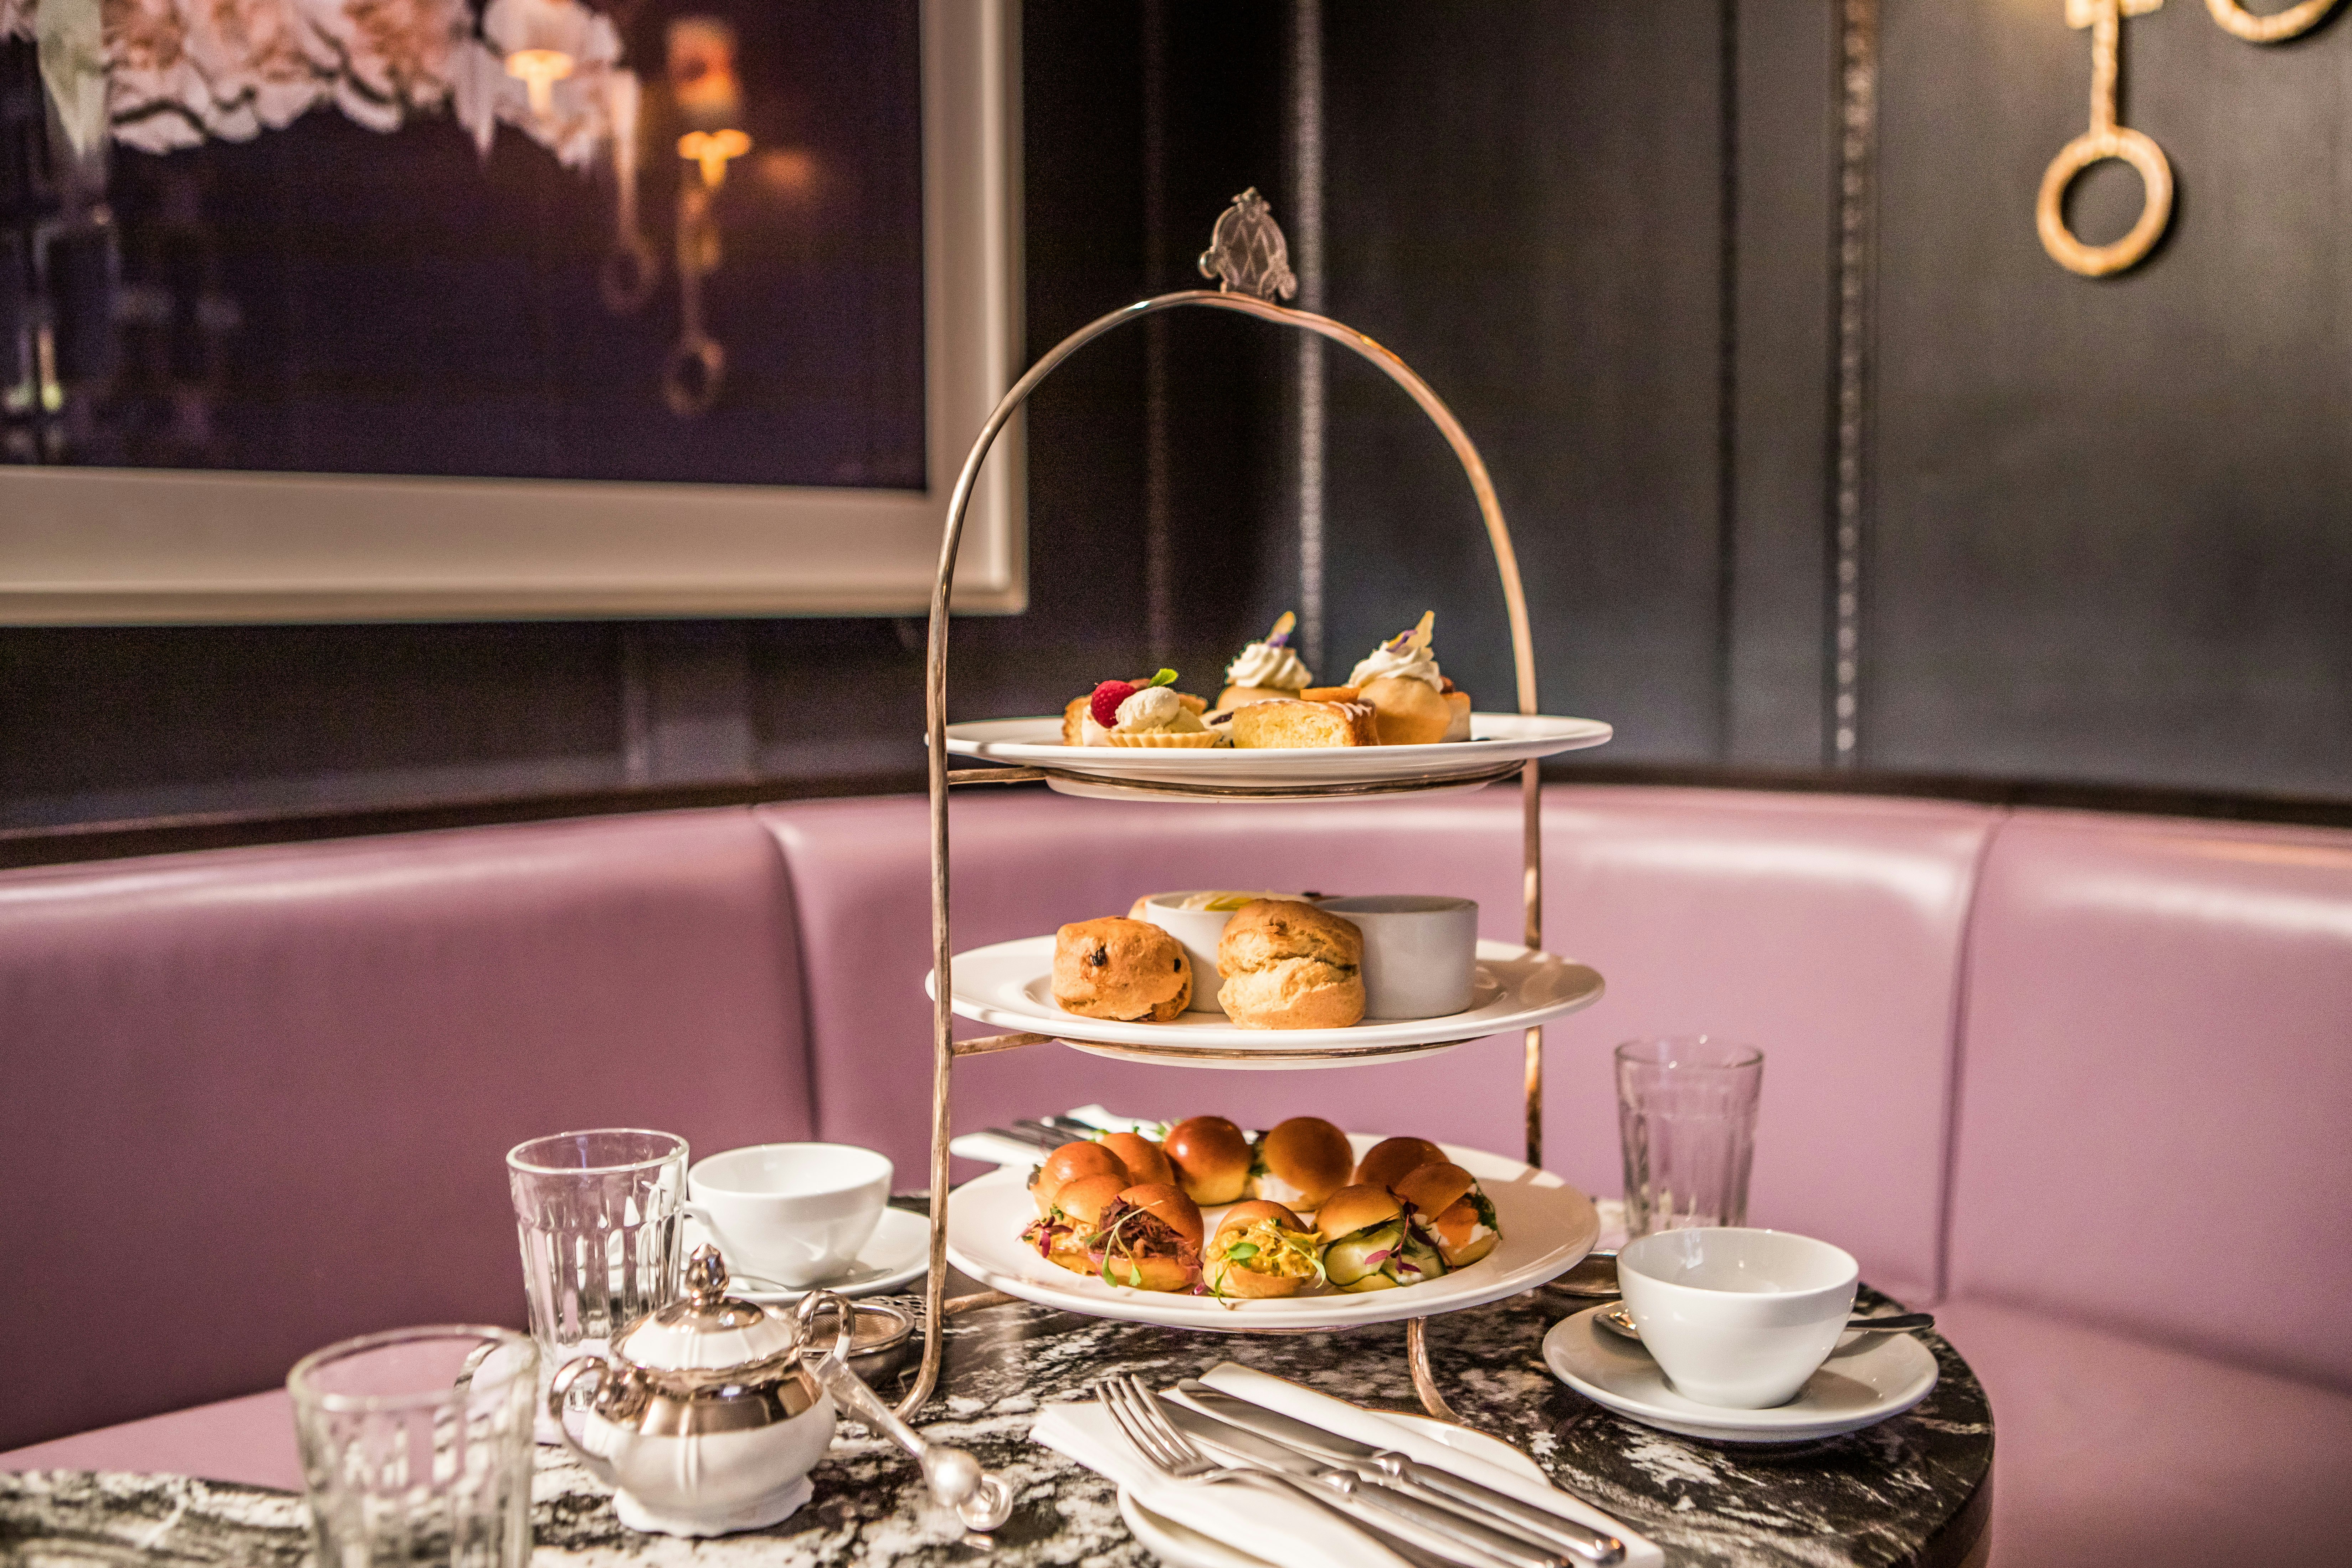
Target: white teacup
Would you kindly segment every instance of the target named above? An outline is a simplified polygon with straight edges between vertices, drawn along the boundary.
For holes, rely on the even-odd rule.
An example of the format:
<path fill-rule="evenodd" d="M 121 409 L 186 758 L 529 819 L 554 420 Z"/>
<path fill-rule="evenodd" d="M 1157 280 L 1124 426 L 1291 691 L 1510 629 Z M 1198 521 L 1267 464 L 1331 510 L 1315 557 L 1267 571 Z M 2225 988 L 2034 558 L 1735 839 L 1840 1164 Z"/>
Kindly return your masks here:
<path fill-rule="evenodd" d="M 681 1206 L 723 1254 L 731 1273 L 794 1289 L 820 1284 L 845 1273 L 874 1232 L 889 1195 L 894 1171 L 891 1161 L 877 1152 L 849 1145 L 809 1142 L 750 1146 L 712 1154 L 692 1164 L 688 1173 L 688 1202 Z"/>
<path fill-rule="evenodd" d="M 1618 1254 L 1617 1271 L 1625 1306 L 1639 1330 L 1641 1341 L 1676 1389 L 1693 1401 L 1728 1408 L 1762 1409 L 1790 1401 L 1834 1348 L 1853 1310 L 1859 1268 L 1853 1256 L 1828 1243 L 1790 1233 L 1753 1228 L 1700 1227 L 1655 1232 L 1627 1244 Z"/>
<path fill-rule="evenodd" d="M 1377 1019 L 1413 1019 L 1443 1016 L 1468 1009 L 1474 997 L 1478 907 L 1474 900 L 1452 897 L 1397 894 L 1338 897 L 1318 900 L 1320 909 L 1355 923 L 1363 936 L 1366 1016 Z"/>

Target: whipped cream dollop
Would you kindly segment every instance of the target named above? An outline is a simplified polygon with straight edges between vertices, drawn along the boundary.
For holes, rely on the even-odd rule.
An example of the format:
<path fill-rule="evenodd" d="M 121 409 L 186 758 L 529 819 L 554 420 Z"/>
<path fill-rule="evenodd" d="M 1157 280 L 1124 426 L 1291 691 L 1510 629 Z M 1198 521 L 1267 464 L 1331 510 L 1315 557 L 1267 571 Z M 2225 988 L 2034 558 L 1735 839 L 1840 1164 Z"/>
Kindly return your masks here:
<path fill-rule="evenodd" d="M 1432 648 L 1410 644 L 1401 651 L 1385 643 L 1356 665 L 1347 684 L 1360 688 L 1377 679 L 1394 678 L 1419 680 L 1436 689 L 1443 690 L 1443 677 Z"/>
<path fill-rule="evenodd" d="M 1249 644 L 1225 671 L 1228 685 L 1252 688 L 1299 690 L 1314 684 L 1311 673 L 1292 648 L 1265 642 Z"/>
<path fill-rule="evenodd" d="M 1150 687 L 1134 692 L 1118 705 L 1116 715 L 1118 729 L 1130 732 L 1164 728 L 1182 708 L 1175 693 L 1165 687 Z"/>

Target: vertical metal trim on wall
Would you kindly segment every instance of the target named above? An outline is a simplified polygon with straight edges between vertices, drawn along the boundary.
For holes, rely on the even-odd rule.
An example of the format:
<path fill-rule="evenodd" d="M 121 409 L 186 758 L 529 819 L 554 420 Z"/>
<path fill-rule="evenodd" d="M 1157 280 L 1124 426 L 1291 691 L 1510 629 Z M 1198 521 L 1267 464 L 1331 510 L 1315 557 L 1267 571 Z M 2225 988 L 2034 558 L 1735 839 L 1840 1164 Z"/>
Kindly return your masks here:
<path fill-rule="evenodd" d="M 1829 591 L 1832 627 L 1825 727 L 1829 766 L 1850 769 L 1861 762 L 1864 568 L 1868 495 L 1868 406 L 1875 226 L 1874 222 L 1879 0 L 1843 0 L 1838 81 L 1839 143 L 1837 224 L 1834 246 L 1836 292 L 1835 422 Z"/>
<path fill-rule="evenodd" d="M 1174 658 L 1175 628 L 1168 322 L 1156 316 L 1144 322 L 1145 437 L 1143 486 L 1146 627 L 1150 663 L 1160 666 Z M 1142 9 L 1143 77 L 1144 295 L 1171 287 L 1166 217 L 1167 128 L 1167 15 L 1163 0 L 1146 0 Z"/>
<path fill-rule="evenodd" d="M 1320 0 L 1294 0 L 1291 107 L 1295 205 L 1288 228 L 1291 258 L 1298 285 L 1297 308 L 1317 314 L 1325 313 L 1323 195 L 1322 17 Z M 1322 339 L 1303 333 L 1297 349 L 1298 428 L 1298 616 L 1305 660 L 1312 669 L 1325 668 L 1324 567 L 1326 422 L 1327 409 Z"/>
<path fill-rule="evenodd" d="M 1739 200 L 1738 0 L 1719 0 L 1718 89 L 1718 235 L 1717 409 L 1717 577 L 1715 678 L 1717 700 L 1717 760 L 1731 760 L 1733 727 L 1733 641 L 1738 588 L 1738 380 Z"/>

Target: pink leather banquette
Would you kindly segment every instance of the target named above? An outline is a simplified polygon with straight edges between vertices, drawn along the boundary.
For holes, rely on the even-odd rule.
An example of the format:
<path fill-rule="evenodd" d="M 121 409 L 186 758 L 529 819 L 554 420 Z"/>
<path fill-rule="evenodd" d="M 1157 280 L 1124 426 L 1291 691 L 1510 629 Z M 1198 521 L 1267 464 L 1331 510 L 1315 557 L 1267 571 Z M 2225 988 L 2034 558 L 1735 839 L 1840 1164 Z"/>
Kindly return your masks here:
<path fill-rule="evenodd" d="M 1998 1418 L 1992 1559 L 2002 1565 L 2139 1563 L 2339 1561 L 2352 1527 L 2352 833 L 1843 796 L 1559 785 L 1546 795 L 1546 945 L 1599 967 L 1609 994 L 1548 1035 L 1548 1164 L 1597 1194 L 1619 1190 L 1609 1047 L 1635 1035 L 1714 1033 L 1768 1052 L 1751 1218 L 1845 1244 L 1879 1286 L 1927 1304 L 1988 1383 Z M 522 1319 L 500 1156 L 524 1136 L 583 1125 L 657 1125 L 705 1150 L 811 1135 L 878 1146 L 919 1187 L 928 1121 L 927 889 L 923 802 L 890 797 L 490 827 L 0 873 L 0 1248 L 10 1260 L 18 1359 L 0 1384 L 0 1466 L 166 1469 L 298 1486 L 280 1379 L 299 1353 L 341 1335 L 409 1321 Z M 1479 900 L 1486 935 L 1517 937 L 1517 792 L 1343 805 L 1140 807 L 982 791 L 956 801 L 954 894 L 960 947 L 1035 934 L 1165 889 L 1229 885 L 1453 892 Z M 1517 1142 L 1518 1049 L 1509 1037 L 1414 1063 L 1315 1074 L 1153 1069 L 1042 1047 L 961 1064 L 955 1110 L 964 1129 L 1095 1100 L 1153 1115 L 1217 1110 L 1255 1126 L 1297 1111 L 1511 1151 Z M 157 1308 L 131 1335 L 93 1302 Z"/>

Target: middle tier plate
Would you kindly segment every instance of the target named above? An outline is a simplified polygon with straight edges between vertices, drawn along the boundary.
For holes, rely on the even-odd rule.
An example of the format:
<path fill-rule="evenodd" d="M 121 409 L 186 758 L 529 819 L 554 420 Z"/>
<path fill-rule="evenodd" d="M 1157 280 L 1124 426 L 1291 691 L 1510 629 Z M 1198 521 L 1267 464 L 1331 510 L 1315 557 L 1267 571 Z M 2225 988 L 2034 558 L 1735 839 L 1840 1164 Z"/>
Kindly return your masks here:
<path fill-rule="evenodd" d="M 1237 1027 L 1223 1013 L 1190 1012 L 1167 1024 L 1130 1023 L 1087 1017 L 1066 1012 L 1053 1001 L 1051 986 L 1055 938 L 1048 934 L 971 950 L 953 958 L 952 1010 L 960 1016 L 1003 1029 L 1052 1036 L 1079 1050 L 1108 1057 L 1231 1068 L 1295 1069 L 1340 1066 L 1433 1054 L 1470 1040 L 1538 1026 L 1588 1006 L 1602 994 L 1603 983 L 1597 971 L 1555 955 L 1500 942 L 1480 941 L 1472 1007 L 1439 1017 L 1404 1020 L 1370 1019 L 1339 1029 L 1265 1030 Z M 935 995 L 936 976 L 926 975 L 926 994 Z"/>

